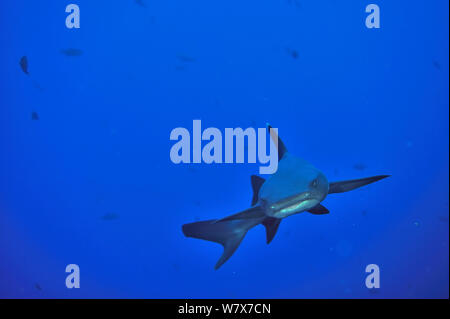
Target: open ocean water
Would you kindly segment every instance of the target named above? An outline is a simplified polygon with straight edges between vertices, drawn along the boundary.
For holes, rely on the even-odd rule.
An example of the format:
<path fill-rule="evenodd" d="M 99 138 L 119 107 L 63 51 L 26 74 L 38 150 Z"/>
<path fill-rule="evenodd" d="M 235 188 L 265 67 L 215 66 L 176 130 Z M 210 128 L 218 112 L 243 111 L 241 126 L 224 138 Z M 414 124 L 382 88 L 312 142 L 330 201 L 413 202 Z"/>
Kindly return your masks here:
<path fill-rule="evenodd" d="M 449 298 L 449 1 L 383 0 L 364 1 L 312 0 L 185 1 L 130 0 L 110 1 L 14 0 L 0 3 L 0 273 L 0 298 Z M 389 173 L 390 178 L 347 193 L 327 197 L 323 203 L 331 212 L 327 215 L 300 214 L 284 219 L 272 243 L 267 246 L 262 225 L 250 230 L 235 254 L 217 271 L 213 267 L 223 250 L 219 244 L 183 237 L 181 224 L 223 217 L 249 208 L 252 195 L 249 175 L 258 174 L 260 164 L 173 164 L 169 155 L 174 142 L 169 137 L 173 128 L 184 127 L 192 133 L 193 120 L 202 120 L 202 128 L 264 128 L 268 121 L 276 128 L 290 152 L 314 164 L 331 182 Z M 67 29 L 65 7 L 72 2 L 80 7 L 80 28 Z M 367 289 L 365 267 L 374 263 L 380 268 L 380 289 Z M 366 28 L 366 8 L 372 2 L 380 7 L 380 28 Z M 65 282 L 69 263 L 80 267 L 80 289 L 67 289 Z"/>

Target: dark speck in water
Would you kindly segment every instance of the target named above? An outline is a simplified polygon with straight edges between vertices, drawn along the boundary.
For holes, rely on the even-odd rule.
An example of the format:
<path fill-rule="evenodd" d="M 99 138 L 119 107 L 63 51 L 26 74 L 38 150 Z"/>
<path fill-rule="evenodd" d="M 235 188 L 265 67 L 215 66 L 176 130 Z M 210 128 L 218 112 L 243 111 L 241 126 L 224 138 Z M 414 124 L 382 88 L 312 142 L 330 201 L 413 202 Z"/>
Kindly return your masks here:
<path fill-rule="evenodd" d="M 297 50 L 291 49 L 287 49 L 288 54 L 293 58 L 296 59 L 299 57 L 299 54 Z"/>
<path fill-rule="evenodd" d="M 448 223 L 449 221 L 449 220 L 448 216 L 439 216 L 439 220 L 442 222 Z"/>
<path fill-rule="evenodd" d="M 107 221 L 115 220 L 119 218 L 119 215 L 115 213 L 108 213 L 102 216 L 103 221 L 104 220 Z"/>
<path fill-rule="evenodd" d="M 33 81 L 33 86 L 37 89 L 41 91 L 44 91 L 44 88 L 40 86 L 40 84 L 35 81 Z"/>
<path fill-rule="evenodd" d="M 38 284 L 40 283 L 36 283 L 35 286 L 35 287 L 37 290 L 42 291 L 42 287 Z"/>
<path fill-rule="evenodd" d="M 185 55 L 177 55 L 177 58 L 182 62 L 187 63 L 191 63 L 196 61 L 195 58 L 190 57 Z"/>
<path fill-rule="evenodd" d="M 135 3 L 140 6 L 144 8 L 145 8 L 147 7 L 144 1 L 142 0 L 134 0 Z"/>
<path fill-rule="evenodd" d="M 288 0 L 289 5 L 292 5 L 298 8 L 302 7 L 301 6 L 300 1 L 298 0 Z"/>
<path fill-rule="evenodd" d="M 39 116 L 37 112 L 33 111 L 31 115 L 32 120 L 39 120 Z"/>
<path fill-rule="evenodd" d="M 189 166 L 188 169 L 190 172 L 194 173 L 198 170 L 192 166 Z"/>
<path fill-rule="evenodd" d="M 361 163 L 357 163 L 353 165 L 353 167 L 356 171 L 357 170 L 361 171 L 366 169 L 368 167 L 365 164 Z"/>
<path fill-rule="evenodd" d="M 440 70 L 441 68 L 441 66 L 439 62 L 435 60 L 433 60 L 433 65 L 436 69 Z"/>
<path fill-rule="evenodd" d="M 69 49 L 65 49 L 61 50 L 61 53 L 64 55 L 71 57 L 77 57 L 82 55 L 83 53 L 83 51 L 79 49 L 71 48 L 67 48 Z"/>

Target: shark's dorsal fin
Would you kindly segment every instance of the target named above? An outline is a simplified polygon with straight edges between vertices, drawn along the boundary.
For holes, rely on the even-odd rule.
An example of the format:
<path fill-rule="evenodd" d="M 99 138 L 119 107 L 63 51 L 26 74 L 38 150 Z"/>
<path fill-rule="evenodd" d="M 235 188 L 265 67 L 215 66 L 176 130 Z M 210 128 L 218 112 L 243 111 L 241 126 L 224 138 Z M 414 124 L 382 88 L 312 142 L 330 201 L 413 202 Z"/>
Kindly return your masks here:
<path fill-rule="evenodd" d="M 266 230 L 266 241 L 268 245 L 271 242 L 275 235 L 278 229 L 281 219 L 276 218 L 272 217 L 268 217 L 261 223 L 265 226 Z"/>
<path fill-rule="evenodd" d="M 272 138 L 275 143 L 277 142 L 278 148 L 278 161 L 280 161 L 283 157 L 286 152 L 287 154 L 287 149 L 279 136 L 272 128 L 270 124 L 267 124 L 268 131 L 271 138 Z"/>
<path fill-rule="evenodd" d="M 254 206 L 258 201 L 258 197 L 259 191 L 262 185 L 264 184 L 265 180 L 264 178 L 254 175 L 252 175 L 251 178 L 251 183 L 253 192 L 252 203 L 251 201 L 251 206 Z"/>
<path fill-rule="evenodd" d="M 347 192 L 366 185 L 380 180 L 390 176 L 391 175 L 378 175 L 380 176 L 376 176 L 359 179 L 349 180 L 337 182 L 331 182 L 329 185 L 329 189 L 328 194 Z"/>
<path fill-rule="evenodd" d="M 317 215 L 328 214 L 330 213 L 328 209 L 327 208 L 320 204 L 318 204 L 313 208 L 307 211 L 309 212 L 309 213 Z"/>

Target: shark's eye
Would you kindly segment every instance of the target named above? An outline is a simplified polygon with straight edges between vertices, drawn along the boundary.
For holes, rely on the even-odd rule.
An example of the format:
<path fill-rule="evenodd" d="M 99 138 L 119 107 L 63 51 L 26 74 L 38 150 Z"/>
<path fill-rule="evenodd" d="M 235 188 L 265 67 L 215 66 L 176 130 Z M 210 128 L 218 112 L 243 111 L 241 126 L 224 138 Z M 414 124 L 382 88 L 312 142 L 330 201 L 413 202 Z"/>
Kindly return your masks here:
<path fill-rule="evenodd" d="M 313 180 L 310 184 L 310 185 L 312 188 L 316 188 L 318 186 L 319 182 L 317 178 Z"/>

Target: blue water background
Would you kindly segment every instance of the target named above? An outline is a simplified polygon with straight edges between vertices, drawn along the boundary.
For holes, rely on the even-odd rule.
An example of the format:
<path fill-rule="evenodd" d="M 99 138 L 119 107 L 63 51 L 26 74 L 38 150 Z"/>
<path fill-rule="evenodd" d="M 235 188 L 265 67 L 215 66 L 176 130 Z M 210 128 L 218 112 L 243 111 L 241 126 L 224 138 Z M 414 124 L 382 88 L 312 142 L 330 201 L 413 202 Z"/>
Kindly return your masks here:
<path fill-rule="evenodd" d="M 448 1 L 375 1 L 381 8 L 381 29 L 367 29 L 364 23 L 368 1 L 296 0 L 159 1 L 143 0 L 145 7 L 134 1 L 76 0 L 81 10 L 81 29 L 71 31 L 65 27 L 65 7 L 70 1 L 33 1 L 15 0 L 0 3 L 0 261 L 0 298 L 449 298 L 449 90 L 449 56 Z M 170 131 L 179 126 L 192 130 L 192 120 L 201 118 L 203 127 L 264 127 L 267 121 L 277 128 L 290 152 L 315 164 L 331 181 L 391 173 L 390 178 L 352 192 L 328 197 L 323 204 L 332 212 L 322 217 L 305 213 L 284 219 L 273 242 L 266 246 L 263 226 L 252 229 L 229 261 L 217 272 L 212 268 L 223 250 L 218 244 L 184 237 L 180 229 L 183 223 L 226 216 L 249 207 L 251 198 L 250 175 L 258 173 L 259 164 L 174 165 L 170 160 Z M 365 266 L 374 263 L 381 269 L 381 289 L 369 291 L 365 286 Z M 65 267 L 73 262 L 81 268 L 81 289 L 65 288 Z M 28 57 L 30 75 L 24 75 L 18 63 L 22 56 Z M 81 56 L 66 56 L 60 51 L 71 47 L 82 50 Z M 32 120 L 32 112 L 36 112 L 40 120 Z"/>

